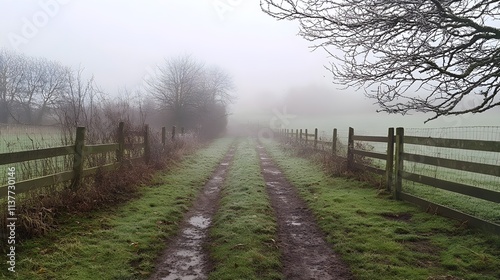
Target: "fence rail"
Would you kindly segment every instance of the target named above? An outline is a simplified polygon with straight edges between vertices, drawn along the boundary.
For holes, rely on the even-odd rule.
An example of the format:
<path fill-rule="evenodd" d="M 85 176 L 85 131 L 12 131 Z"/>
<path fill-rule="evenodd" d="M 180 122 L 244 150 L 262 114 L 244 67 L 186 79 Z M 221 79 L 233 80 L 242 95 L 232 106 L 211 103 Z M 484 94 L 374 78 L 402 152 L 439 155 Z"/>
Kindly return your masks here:
<path fill-rule="evenodd" d="M 124 159 L 125 152 L 138 148 L 143 149 L 143 155 L 138 157 L 127 159 L 133 162 L 142 161 L 149 162 L 150 158 L 149 128 L 146 124 L 142 132 L 135 135 L 143 139 L 141 143 L 125 143 L 124 124 L 122 121 L 118 126 L 117 135 L 117 143 L 111 143 L 92 145 L 85 145 L 85 127 L 78 127 L 76 133 L 76 139 L 74 145 L 10 153 L 4 153 L 0 154 L 0 165 L 19 163 L 35 160 L 46 159 L 55 157 L 73 155 L 74 157 L 72 170 L 52 174 L 22 181 L 16 182 L 16 194 L 24 193 L 33 190 L 49 186 L 71 181 L 71 188 L 78 188 L 82 178 L 88 177 L 94 175 L 98 170 L 109 171 L 117 169 L 122 163 Z M 112 153 L 116 153 L 116 158 L 114 162 L 103 165 L 89 167 L 85 168 L 85 157 L 94 154 Z M 8 185 L 4 185 L 0 187 L 0 198 L 8 196 Z M 165 127 L 162 130 L 162 144 L 165 145 L 166 141 Z M 172 140 L 175 136 L 175 126 L 172 131 Z M 183 135 L 184 129 L 181 130 Z"/>
<path fill-rule="evenodd" d="M 474 173 L 500 177 L 500 166 L 496 165 L 443 158 L 438 156 L 420 155 L 403 151 L 405 144 L 446 148 L 500 153 L 500 141 L 488 141 L 408 136 L 404 136 L 404 128 L 397 128 L 394 134 L 394 128 L 388 128 L 388 136 L 355 135 L 353 128 L 349 128 L 347 160 L 347 169 L 353 172 L 360 169 L 381 175 L 385 175 L 387 190 L 391 192 L 396 199 L 407 201 L 417 205 L 426 210 L 451 218 L 466 221 L 469 225 L 482 228 L 500 234 L 500 225 L 427 200 L 403 191 L 402 185 L 405 180 L 464 195 L 500 204 L 500 191 L 493 190 L 440 179 L 405 171 L 405 162 L 411 162 L 429 166 L 433 166 Z M 279 130 L 278 134 L 282 137 L 290 140 L 294 138 L 297 143 L 308 145 L 309 133 L 302 134 L 302 129 L 297 129 L 294 134 L 292 130 Z M 374 152 L 356 148 L 355 141 L 385 143 L 387 144 L 386 153 Z M 356 156 L 371 158 L 382 160 L 385 164 L 385 170 L 375 166 L 362 164 L 354 160 Z M 337 129 L 333 130 L 332 141 L 317 141 L 317 129 L 315 129 L 314 140 L 314 149 L 317 149 L 317 143 L 331 145 L 332 154 L 336 156 Z"/>

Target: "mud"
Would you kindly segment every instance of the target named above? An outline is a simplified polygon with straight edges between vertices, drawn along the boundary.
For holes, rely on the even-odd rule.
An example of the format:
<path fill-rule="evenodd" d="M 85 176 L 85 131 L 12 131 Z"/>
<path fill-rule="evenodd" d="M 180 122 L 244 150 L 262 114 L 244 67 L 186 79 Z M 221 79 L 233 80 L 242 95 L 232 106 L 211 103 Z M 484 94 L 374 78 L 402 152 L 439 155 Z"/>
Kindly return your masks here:
<path fill-rule="evenodd" d="M 211 223 L 212 216 L 215 214 L 220 196 L 220 191 L 226 174 L 234 154 L 234 148 L 231 148 L 222 161 L 195 201 L 191 210 L 187 212 L 180 227 L 179 234 L 170 241 L 167 248 L 157 262 L 155 272 L 150 279 L 153 280 L 196 280 L 207 279 L 207 275 L 211 268 L 208 257 L 203 247 L 208 238 L 208 229 Z"/>
<path fill-rule="evenodd" d="M 278 243 L 282 251 L 283 273 L 286 279 L 297 279 L 306 280 L 319 279 L 324 280 L 335 279 L 339 280 L 348 279 L 354 279 L 348 267 L 339 257 L 325 240 L 325 236 L 319 229 L 313 216 L 308 209 L 305 203 L 298 195 L 297 191 L 286 179 L 279 169 L 270 158 L 265 150 L 261 145 L 257 148 L 261 161 L 261 170 L 266 183 L 272 206 L 276 214 L 278 223 Z"/>

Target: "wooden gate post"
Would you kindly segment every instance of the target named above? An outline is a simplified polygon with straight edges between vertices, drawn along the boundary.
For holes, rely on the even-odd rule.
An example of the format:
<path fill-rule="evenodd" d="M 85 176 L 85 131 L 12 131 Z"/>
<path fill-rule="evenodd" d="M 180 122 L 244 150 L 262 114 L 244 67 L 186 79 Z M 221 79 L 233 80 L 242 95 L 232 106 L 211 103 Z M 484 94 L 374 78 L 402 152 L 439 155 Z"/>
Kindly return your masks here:
<path fill-rule="evenodd" d="M 295 138 L 295 142 L 298 143 L 299 139 L 299 129 L 296 129 Z"/>
<path fill-rule="evenodd" d="M 395 166 L 395 173 L 396 177 L 394 190 L 393 194 L 394 198 L 398 200 L 400 199 L 399 194 L 401 192 L 402 186 L 402 173 L 404 169 L 403 164 L 403 156 L 402 156 L 404 152 L 404 128 L 400 127 L 399 126 L 396 130 L 396 150 L 395 157 L 396 155 Z"/>
<path fill-rule="evenodd" d="M 175 139 L 176 127 L 177 126 L 173 126 L 172 129 L 172 134 L 171 139 L 174 140 Z"/>
<path fill-rule="evenodd" d="M 395 138 L 394 133 L 394 128 L 388 128 L 387 149 L 386 170 L 386 183 L 387 191 L 391 192 L 393 184 L 394 159 L 394 142 Z"/>
<path fill-rule="evenodd" d="M 305 129 L 305 144 L 307 147 L 308 141 L 308 129 Z"/>
<path fill-rule="evenodd" d="M 353 152 L 354 148 L 354 138 L 353 140 L 354 133 L 354 129 L 351 127 L 349 127 L 348 142 L 347 161 L 347 168 L 349 171 L 353 171 L 354 169 L 354 156 Z"/>
<path fill-rule="evenodd" d="M 335 128 L 333 129 L 332 146 L 332 156 L 335 156 L 336 154 L 337 137 L 337 129 Z"/>
<path fill-rule="evenodd" d="M 75 146 L 75 151 L 73 165 L 73 170 L 74 174 L 71 186 L 72 189 L 77 189 L 80 185 L 84 167 L 84 156 L 85 134 L 85 127 L 77 127 L 76 133 Z"/>
<path fill-rule="evenodd" d="M 116 155 L 118 163 L 123 161 L 124 153 L 125 140 L 124 129 L 124 122 L 120 122 L 119 124 L 117 136 L 118 145 L 118 149 Z"/>
<path fill-rule="evenodd" d="M 150 147 L 149 134 L 149 126 L 146 124 L 144 127 L 144 155 L 145 163 L 148 164 L 150 163 L 151 151 Z"/>
<path fill-rule="evenodd" d="M 162 146 L 165 146 L 166 144 L 166 127 L 162 127 Z"/>
<path fill-rule="evenodd" d="M 315 128 L 314 143 L 314 150 L 317 150 L 318 134 L 318 130 L 319 129 Z"/>
<path fill-rule="evenodd" d="M 302 129 L 300 129 L 300 135 L 299 144 L 302 144 L 302 136 L 303 132 L 302 134 Z"/>

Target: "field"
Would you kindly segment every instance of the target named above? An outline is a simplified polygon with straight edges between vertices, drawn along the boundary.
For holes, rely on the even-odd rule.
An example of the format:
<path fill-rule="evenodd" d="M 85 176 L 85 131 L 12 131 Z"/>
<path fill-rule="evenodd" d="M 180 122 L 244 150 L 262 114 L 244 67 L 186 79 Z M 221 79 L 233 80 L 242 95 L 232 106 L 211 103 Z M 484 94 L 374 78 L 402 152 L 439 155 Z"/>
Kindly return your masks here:
<path fill-rule="evenodd" d="M 0 154 L 29 150 L 33 150 L 68 145 L 69 140 L 65 140 L 60 129 L 56 127 L 46 126 L 41 127 L 17 125 L 0 125 Z M 56 157 L 48 159 L 30 161 L 21 163 L 16 163 L 8 165 L 0 165 L 0 185 L 6 184 L 7 170 L 8 167 L 16 167 L 16 180 L 19 181 L 64 171 L 68 170 L 71 163 L 72 157 L 67 156 L 65 157 Z"/>
<path fill-rule="evenodd" d="M 210 237 L 202 247 L 202 253 L 208 256 L 213 267 L 204 275 L 209 279 L 286 279 L 283 260 L 288 251 L 283 250 L 282 237 L 277 226 L 279 219 L 273 210 L 269 191 L 276 183 L 263 177 L 256 150 L 258 145 L 254 139 L 220 139 L 186 158 L 174 168 L 159 172 L 151 182 L 143 186 L 137 198 L 117 206 L 85 214 L 74 213 L 60 218 L 60 229 L 44 236 L 25 241 L 18 247 L 18 279 L 148 279 L 158 267 L 162 250 L 174 241 L 177 234 L 185 233 L 183 216 L 195 207 L 196 197 L 203 192 L 203 187 L 232 145 L 236 150 L 225 177 L 219 179 L 222 183 L 220 203 L 214 216 L 204 218 L 213 222 L 210 226 Z M 393 200 L 390 196 L 366 184 L 347 178 L 333 178 L 322 171 L 320 167 L 310 161 L 283 150 L 281 145 L 273 141 L 263 141 L 262 145 L 288 182 L 287 188 L 294 188 L 305 203 L 307 211 L 314 217 L 308 226 L 317 223 L 328 245 L 336 252 L 355 279 L 497 279 L 500 275 L 500 252 L 498 236 L 465 228 L 454 221 L 426 213 L 409 204 Z M 293 220 L 290 227 L 292 237 L 297 235 L 303 221 Z M 192 265 L 193 258 L 180 251 L 179 256 Z M 2 267 L 0 279 L 11 279 L 9 274 Z M 301 266 L 305 262 L 297 262 L 290 265 Z M 296 215 L 292 207 L 292 219 Z"/>

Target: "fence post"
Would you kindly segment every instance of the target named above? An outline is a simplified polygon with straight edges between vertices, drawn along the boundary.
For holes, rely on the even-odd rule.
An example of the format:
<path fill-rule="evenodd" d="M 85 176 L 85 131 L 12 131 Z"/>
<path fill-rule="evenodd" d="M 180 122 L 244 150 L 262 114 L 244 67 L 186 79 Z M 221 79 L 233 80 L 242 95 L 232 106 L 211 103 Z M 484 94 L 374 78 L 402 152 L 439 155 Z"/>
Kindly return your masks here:
<path fill-rule="evenodd" d="M 396 177 L 394 190 L 393 194 L 394 198 L 398 200 L 400 199 L 399 194 L 401 192 L 402 184 L 402 180 L 403 162 L 403 157 L 402 157 L 404 150 L 404 128 L 400 127 L 399 126 L 396 130 L 396 160 L 395 173 Z"/>
<path fill-rule="evenodd" d="M 318 132 L 318 130 L 319 129 L 315 128 L 314 144 L 314 150 L 317 150 Z"/>
<path fill-rule="evenodd" d="M 337 137 L 337 129 L 335 128 L 333 129 L 332 146 L 332 156 L 335 156 L 336 155 L 336 151 Z"/>
<path fill-rule="evenodd" d="M 348 142 L 347 161 L 347 169 L 350 171 L 354 170 L 354 156 L 353 152 L 354 148 L 354 138 L 353 140 L 354 133 L 354 129 L 351 127 L 349 127 Z"/>
<path fill-rule="evenodd" d="M 302 129 L 300 129 L 300 135 L 299 144 L 302 144 L 302 136 L 303 132 L 302 134 Z"/>
<path fill-rule="evenodd" d="M 162 145 L 165 146 L 166 144 L 166 127 L 162 127 Z"/>
<path fill-rule="evenodd" d="M 117 136 L 118 145 L 118 149 L 116 155 L 118 163 L 123 161 L 124 153 L 125 140 L 124 129 L 124 122 L 120 122 L 119 124 Z"/>
<path fill-rule="evenodd" d="M 76 189 L 79 187 L 83 173 L 84 165 L 84 156 L 85 134 L 85 127 L 77 127 L 76 133 L 75 146 L 75 151 L 73 165 L 73 169 L 74 175 L 71 186 L 72 189 Z"/>
<path fill-rule="evenodd" d="M 150 163 L 150 158 L 151 154 L 149 138 L 149 126 L 146 124 L 144 127 L 144 155 L 145 163 L 148 164 Z"/>
<path fill-rule="evenodd" d="M 305 129 L 305 144 L 307 147 L 308 141 L 308 129 Z"/>
<path fill-rule="evenodd" d="M 172 129 L 172 134 L 171 139 L 174 140 L 175 139 L 176 127 L 177 126 L 173 126 Z"/>
<path fill-rule="evenodd" d="M 393 182 L 394 160 L 394 128 L 389 128 L 388 130 L 387 149 L 386 170 L 386 181 L 387 191 L 391 191 L 392 190 Z"/>
<path fill-rule="evenodd" d="M 296 141 L 294 142 L 298 143 L 299 139 L 299 129 L 296 129 L 296 135 L 295 136 L 296 140 L 295 138 Z"/>

